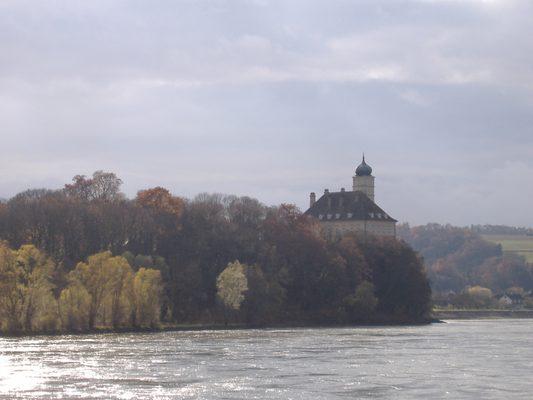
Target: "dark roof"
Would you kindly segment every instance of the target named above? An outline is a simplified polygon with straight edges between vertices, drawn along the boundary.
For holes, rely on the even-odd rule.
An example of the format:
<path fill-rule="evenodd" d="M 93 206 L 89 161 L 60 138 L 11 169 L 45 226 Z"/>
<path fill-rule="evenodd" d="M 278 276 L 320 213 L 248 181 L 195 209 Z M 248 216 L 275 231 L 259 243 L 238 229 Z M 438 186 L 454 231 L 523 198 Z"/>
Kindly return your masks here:
<path fill-rule="evenodd" d="M 326 193 L 315 202 L 315 204 L 306 211 L 304 215 L 309 215 L 321 220 L 370 220 L 398 222 L 386 213 L 370 199 L 367 195 L 360 191 L 343 191 L 337 192 Z"/>
<path fill-rule="evenodd" d="M 356 168 L 356 175 L 359 176 L 370 176 L 372 173 L 372 168 L 365 162 L 365 158 L 363 154 L 363 159 L 361 164 Z"/>

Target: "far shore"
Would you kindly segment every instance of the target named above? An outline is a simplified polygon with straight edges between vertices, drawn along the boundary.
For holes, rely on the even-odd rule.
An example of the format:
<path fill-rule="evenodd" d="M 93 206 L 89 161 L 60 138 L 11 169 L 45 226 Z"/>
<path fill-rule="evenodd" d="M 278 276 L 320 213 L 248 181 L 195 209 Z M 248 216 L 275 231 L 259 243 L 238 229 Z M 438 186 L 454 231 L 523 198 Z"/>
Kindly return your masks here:
<path fill-rule="evenodd" d="M 455 310 L 446 310 L 441 309 L 437 310 L 434 310 L 432 314 L 434 318 L 439 320 L 454 319 L 485 319 L 508 318 L 533 318 L 533 310 L 500 310 L 496 309 L 492 310 L 475 309 Z"/>

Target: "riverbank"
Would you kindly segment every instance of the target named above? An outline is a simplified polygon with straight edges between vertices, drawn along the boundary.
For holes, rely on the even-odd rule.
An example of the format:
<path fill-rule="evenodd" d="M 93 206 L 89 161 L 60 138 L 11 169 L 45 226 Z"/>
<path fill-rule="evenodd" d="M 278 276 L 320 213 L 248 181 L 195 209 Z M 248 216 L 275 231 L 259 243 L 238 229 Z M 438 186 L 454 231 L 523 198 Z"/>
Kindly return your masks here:
<path fill-rule="evenodd" d="M 435 310 L 432 315 L 436 320 L 456 319 L 486 319 L 509 318 L 533 318 L 533 310 Z"/>
<path fill-rule="evenodd" d="M 437 322 L 443 322 L 438 319 L 434 318 L 421 319 L 423 320 L 381 319 L 377 319 L 373 321 L 366 321 L 358 324 L 354 323 L 350 324 L 334 323 L 284 323 L 259 325 L 253 324 L 234 323 L 190 324 L 162 324 L 161 326 L 152 328 L 97 328 L 85 331 L 64 332 L 58 331 L 49 332 L 17 333 L 0 333 L 0 337 L 19 337 L 42 336 L 81 335 L 106 334 L 131 333 L 151 333 L 181 331 L 220 331 L 224 330 L 281 329 L 306 329 L 335 328 L 366 327 L 377 326 L 386 327 L 409 326 L 426 325 Z"/>

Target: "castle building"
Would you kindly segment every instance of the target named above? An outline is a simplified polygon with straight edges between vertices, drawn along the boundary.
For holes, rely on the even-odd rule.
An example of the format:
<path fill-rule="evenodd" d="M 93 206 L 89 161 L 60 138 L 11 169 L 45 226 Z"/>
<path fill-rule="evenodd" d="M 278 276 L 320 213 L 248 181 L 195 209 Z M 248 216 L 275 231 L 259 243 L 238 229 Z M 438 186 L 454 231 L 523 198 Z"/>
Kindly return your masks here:
<path fill-rule="evenodd" d="M 323 195 L 317 200 L 315 192 L 310 194 L 310 208 L 304 213 L 315 218 L 320 222 L 324 236 L 329 239 L 335 239 L 352 232 L 380 236 L 396 236 L 396 220 L 391 217 L 374 202 L 374 185 L 375 179 L 372 173 L 372 168 L 367 164 L 364 155 L 362 162 L 356 169 L 353 179 L 352 191 L 347 191 L 343 188 L 338 192 L 331 192 L 326 188 Z"/>

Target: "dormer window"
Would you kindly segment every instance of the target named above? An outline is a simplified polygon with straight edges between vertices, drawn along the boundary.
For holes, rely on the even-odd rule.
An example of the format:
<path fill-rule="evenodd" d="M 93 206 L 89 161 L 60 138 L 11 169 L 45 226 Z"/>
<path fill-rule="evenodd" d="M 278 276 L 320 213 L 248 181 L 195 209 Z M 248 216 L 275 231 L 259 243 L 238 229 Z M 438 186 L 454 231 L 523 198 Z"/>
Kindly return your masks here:
<path fill-rule="evenodd" d="M 352 218 L 353 214 L 351 213 L 347 213 L 347 218 Z"/>
<path fill-rule="evenodd" d="M 329 221 L 332 217 L 332 214 L 327 214 L 327 218 Z"/>
<path fill-rule="evenodd" d="M 340 214 L 338 212 L 335 216 L 336 219 L 339 219 L 340 218 Z"/>
<path fill-rule="evenodd" d="M 374 218 L 374 213 L 369 213 L 369 216 L 372 218 Z"/>
<path fill-rule="evenodd" d="M 321 220 L 322 220 L 324 216 L 321 214 L 320 213 L 318 217 L 320 221 Z"/>

